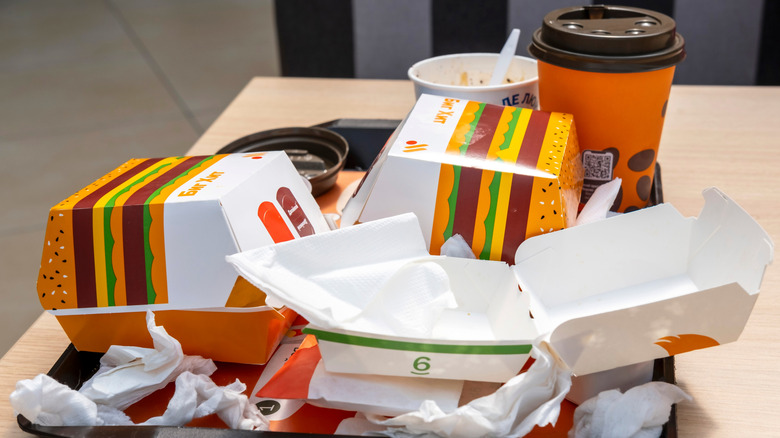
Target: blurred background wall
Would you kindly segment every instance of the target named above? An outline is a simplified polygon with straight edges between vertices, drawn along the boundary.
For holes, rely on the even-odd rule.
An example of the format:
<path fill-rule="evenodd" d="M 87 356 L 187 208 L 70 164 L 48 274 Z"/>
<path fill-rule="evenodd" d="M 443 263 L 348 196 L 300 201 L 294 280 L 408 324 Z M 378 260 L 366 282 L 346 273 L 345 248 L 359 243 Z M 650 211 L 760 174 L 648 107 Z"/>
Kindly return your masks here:
<path fill-rule="evenodd" d="M 321 76 L 375 78 L 405 78 L 408 65 L 427 57 L 459 52 L 498 52 L 511 29 L 522 29 L 518 53 L 527 56 L 532 34 L 540 25 L 545 14 L 555 9 L 584 4 L 567 0 L 484 0 L 480 1 L 458 0 L 276 0 L 276 10 L 282 74 L 288 76 Z M 688 57 L 676 70 L 675 84 L 735 85 L 780 84 L 780 2 L 769 0 L 712 1 L 704 0 L 618 0 L 610 2 L 593 2 L 641 7 L 665 13 L 676 20 L 679 33 L 685 37 Z"/>

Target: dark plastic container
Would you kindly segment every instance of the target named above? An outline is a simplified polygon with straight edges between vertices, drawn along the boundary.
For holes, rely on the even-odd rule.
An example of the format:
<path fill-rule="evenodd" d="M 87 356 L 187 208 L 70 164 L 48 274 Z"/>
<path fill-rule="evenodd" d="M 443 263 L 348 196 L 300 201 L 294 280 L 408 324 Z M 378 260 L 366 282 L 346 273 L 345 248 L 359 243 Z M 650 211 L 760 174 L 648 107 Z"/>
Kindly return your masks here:
<path fill-rule="evenodd" d="M 220 149 L 217 153 L 221 154 L 226 153 L 273 151 L 285 151 L 300 174 L 308 179 L 312 186 L 312 195 L 316 197 L 328 191 L 335 184 L 338 174 L 344 166 L 349 150 L 349 144 L 342 136 L 333 131 L 316 127 L 292 127 L 269 130 L 251 134 L 236 140 Z"/>

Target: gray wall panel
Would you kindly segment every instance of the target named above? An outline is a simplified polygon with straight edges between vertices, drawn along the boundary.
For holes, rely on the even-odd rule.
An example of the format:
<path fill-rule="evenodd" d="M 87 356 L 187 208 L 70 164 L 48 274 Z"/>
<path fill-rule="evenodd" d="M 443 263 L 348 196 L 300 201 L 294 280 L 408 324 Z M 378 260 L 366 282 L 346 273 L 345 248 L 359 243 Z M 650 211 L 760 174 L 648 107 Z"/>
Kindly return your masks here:
<path fill-rule="evenodd" d="M 568 0 L 549 0 L 545 1 L 531 0 L 508 0 L 508 12 L 507 23 L 508 29 L 519 28 L 521 33 L 518 45 L 517 54 L 523 56 L 530 57 L 527 49 L 531 42 L 533 32 L 541 26 L 543 18 L 547 13 L 560 8 L 579 5 L 579 3 Z"/>
<path fill-rule="evenodd" d="M 734 85 L 754 85 L 757 70 L 762 19 L 763 0 L 720 1 L 704 0 L 676 0 L 674 17 L 677 23 L 677 30 L 686 40 L 687 59 L 678 66 L 675 77 L 675 83 L 684 84 Z"/>
<path fill-rule="evenodd" d="M 413 63 L 432 55 L 431 13 L 430 0 L 353 0 L 354 43 L 355 57 L 355 73 L 357 78 L 372 78 L 403 79 L 407 78 L 406 72 Z"/>

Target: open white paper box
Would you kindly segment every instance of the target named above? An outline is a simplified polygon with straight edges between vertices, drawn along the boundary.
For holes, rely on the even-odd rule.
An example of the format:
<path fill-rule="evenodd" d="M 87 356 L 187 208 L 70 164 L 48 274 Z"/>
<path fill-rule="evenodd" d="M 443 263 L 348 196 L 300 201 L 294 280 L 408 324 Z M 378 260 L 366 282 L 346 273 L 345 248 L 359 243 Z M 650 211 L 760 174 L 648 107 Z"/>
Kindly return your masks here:
<path fill-rule="evenodd" d="M 316 334 L 326 370 L 338 372 L 504 382 L 518 373 L 529 357 L 532 341 L 542 336 L 576 375 L 583 375 L 735 341 L 743 329 L 755 303 L 765 268 L 773 258 L 773 244 L 767 233 L 743 209 L 716 188 L 704 191 L 705 205 L 698 218 L 685 218 L 671 205 L 665 204 L 525 240 L 517 250 L 514 274 L 522 289 L 522 299 L 493 296 L 497 279 L 482 284 L 483 298 L 474 297 L 462 307 L 484 308 L 497 340 L 474 341 L 468 336 L 459 341 L 391 337 L 313 327 L 304 330 Z M 531 321 L 522 304 L 523 299 L 530 299 Z M 522 319 L 530 322 L 522 332 L 514 331 Z"/>

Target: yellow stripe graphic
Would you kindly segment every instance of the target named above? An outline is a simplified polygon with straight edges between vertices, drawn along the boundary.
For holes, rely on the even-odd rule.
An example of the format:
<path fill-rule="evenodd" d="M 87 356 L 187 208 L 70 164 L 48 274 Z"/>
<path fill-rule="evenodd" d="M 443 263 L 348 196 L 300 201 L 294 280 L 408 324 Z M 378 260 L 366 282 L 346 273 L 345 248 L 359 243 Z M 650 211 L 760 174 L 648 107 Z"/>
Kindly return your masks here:
<path fill-rule="evenodd" d="M 520 109 L 513 107 L 505 107 L 496 127 L 496 131 L 492 140 L 486 156 L 487 161 L 492 161 L 498 159 L 500 150 L 499 148 L 506 140 L 505 136 L 509 128 L 509 123 L 514 116 L 515 111 L 520 111 Z M 527 125 L 528 116 L 525 123 Z"/>
<path fill-rule="evenodd" d="M 431 254 L 436 255 L 440 254 L 440 249 L 445 240 L 444 234 L 448 224 L 450 215 L 448 199 L 454 189 L 454 170 L 453 165 L 441 164 L 435 204 L 430 246 L 431 250 Z"/>
<path fill-rule="evenodd" d="M 501 176 L 496 216 L 492 241 L 490 258 L 494 260 L 500 260 L 502 255 L 506 224 L 513 174 L 509 173 L 502 173 Z M 513 135 L 510 143 L 510 147 L 502 151 L 496 152 L 497 157 L 503 161 L 509 163 L 516 163 L 532 112 L 530 109 L 519 109 L 521 112 Z"/>
<path fill-rule="evenodd" d="M 531 193 L 531 207 L 528 218 L 526 232 L 527 237 L 551 232 L 562 228 L 565 223 L 563 215 L 563 207 L 560 202 L 560 186 L 557 177 L 560 173 L 563 159 L 565 142 L 564 137 L 568 138 L 568 124 L 560 117 L 562 113 L 551 113 L 545 132 L 536 167 L 540 171 L 547 173 L 549 177 L 535 177 Z"/>
<path fill-rule="evenodd" d="M 455 154 L 460 154 L 460 149 L 466 141 L 466 136 L 471 129 L 471 125 L 474 121 L 476 117 L 476 113 L 479 109 L 479 103 L 475 102 L 469 101 L 465 106 L 462 114 L 446 148 L 446 153 Z"/>

